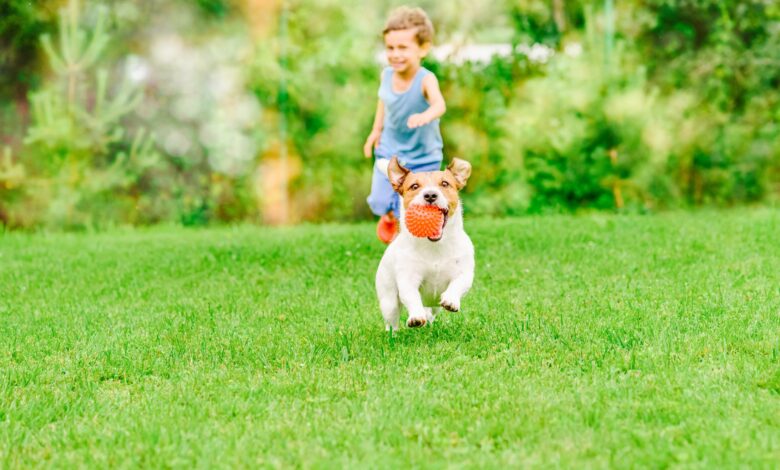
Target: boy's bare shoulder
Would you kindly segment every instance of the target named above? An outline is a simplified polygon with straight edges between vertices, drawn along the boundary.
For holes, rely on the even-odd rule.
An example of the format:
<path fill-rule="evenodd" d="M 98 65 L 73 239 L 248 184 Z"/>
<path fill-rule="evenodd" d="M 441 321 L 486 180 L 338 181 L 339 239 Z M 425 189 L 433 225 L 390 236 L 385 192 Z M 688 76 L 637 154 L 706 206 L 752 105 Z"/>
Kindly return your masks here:
<path fill-rule="evenodd" d="M 428 90 L 435 90 L 439 88 L 439 83 L 438 79 L 434 73 L 430 72 L 425 75 L 422 79 L 422 85 L 423 91 L 427 93 Z"/>
<path fill-rule="evenodd" d="M 438 84 L 438 79 L 434 73 L 429 71 L 429 73 L 425 74 L 425 75 L 422 80 L 423 84 Z"/>

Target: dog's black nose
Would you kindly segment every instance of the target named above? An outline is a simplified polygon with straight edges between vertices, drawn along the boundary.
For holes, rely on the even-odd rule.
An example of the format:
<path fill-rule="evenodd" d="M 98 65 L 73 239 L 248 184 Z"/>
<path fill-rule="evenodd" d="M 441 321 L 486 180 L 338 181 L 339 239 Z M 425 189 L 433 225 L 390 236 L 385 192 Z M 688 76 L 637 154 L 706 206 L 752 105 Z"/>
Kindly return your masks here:
<path fill-rule="evenodd" d="M 426 202 L 431 203 L 435 202 L 438 197 L 438 194 L 434 192 L 427 192 L 423 194 L 423 196 Z"/>

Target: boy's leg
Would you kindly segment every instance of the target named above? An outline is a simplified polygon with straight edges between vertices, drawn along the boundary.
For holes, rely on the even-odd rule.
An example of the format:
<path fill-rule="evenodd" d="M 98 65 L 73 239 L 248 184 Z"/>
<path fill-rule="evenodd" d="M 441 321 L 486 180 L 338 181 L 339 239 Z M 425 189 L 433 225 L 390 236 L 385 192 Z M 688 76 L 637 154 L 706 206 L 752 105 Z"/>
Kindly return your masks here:
<path fill-rule="evenodd" d="M 372 212 L 380 217 L 377 228 L 377 235 L 383 242 L 388 243 L 394 238 L 398 230 L 398 196 L 393 189 L 387 177 L 379 170 L 375 163 L 373 171 L 371 192 L 367 199 L 367 202 Z"/>
<path fill-rule="evenodd" d="M 387 177 L 379 170 L 375 164 L 373 168 L 371 191 L 367 199 L 367 202 L 372 212 L 378 216 L 382 216 L 391 211 L 395 212 L 397 204 L 397 195 L 393 189 Z"/>

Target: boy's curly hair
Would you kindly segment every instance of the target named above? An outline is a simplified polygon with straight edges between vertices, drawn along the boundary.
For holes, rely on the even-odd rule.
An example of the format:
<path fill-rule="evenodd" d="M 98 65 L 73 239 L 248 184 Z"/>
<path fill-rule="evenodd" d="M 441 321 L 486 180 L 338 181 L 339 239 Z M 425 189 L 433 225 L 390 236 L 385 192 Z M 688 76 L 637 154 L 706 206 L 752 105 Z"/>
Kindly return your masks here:
<path fill-rule="evenodd" d="M 385 25 L 383 32 L 383 36 L 392 31 L 399 30 L 414 29 L 416 32 L 416 39 L 420 45 L 428 43 L 432 43 L 434 34 L 433 24 L 425 12 L 425 11 L 418 7 L 413 8 L 406 6 L 402 6 L 392 11 Z"/>

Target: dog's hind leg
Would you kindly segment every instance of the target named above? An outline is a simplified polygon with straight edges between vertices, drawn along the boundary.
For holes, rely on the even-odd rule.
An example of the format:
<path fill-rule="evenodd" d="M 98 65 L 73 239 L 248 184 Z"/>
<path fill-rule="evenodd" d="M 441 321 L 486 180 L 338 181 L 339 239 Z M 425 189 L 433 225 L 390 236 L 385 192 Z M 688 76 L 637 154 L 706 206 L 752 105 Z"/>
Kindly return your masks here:
<path fill-rule="evenodd" d="M 439 307 L 425 307 L 426 320 L 428 324 L 432 324 L 435 320 L 436 316 L 438 313 L 440 309 Z"/>
<path fill-rule="evenodd" d="M 442 309 L 439 307 L 432 307 L 431 310 L 432 319 L 431 321 L 433 322 Z"/>
<path fill-rule="evenodd" d="M 380 309 L 384 318 L 386 326 L 386 330 L 388 331 L 392 328 L 393 332 L 399 330 L 400 304 L 397 294 L 393 291 L 392 296 L 390 293 L 384 294 L 382 298 L 380 298 Z"/>
<path fill-rule="evenodd" d="M 397 286 L 391 272 L 387 267 L 384 257 L 378 269 L 376 277 L 376 291 L 381 312 L 385 321 L 386 329 L 395 331 L 399 330 L 400 303 Z"/>

